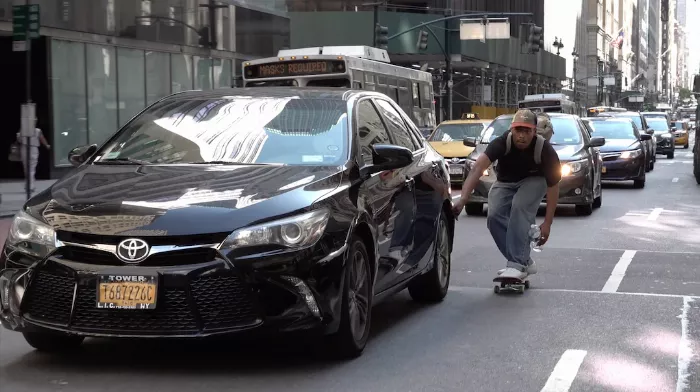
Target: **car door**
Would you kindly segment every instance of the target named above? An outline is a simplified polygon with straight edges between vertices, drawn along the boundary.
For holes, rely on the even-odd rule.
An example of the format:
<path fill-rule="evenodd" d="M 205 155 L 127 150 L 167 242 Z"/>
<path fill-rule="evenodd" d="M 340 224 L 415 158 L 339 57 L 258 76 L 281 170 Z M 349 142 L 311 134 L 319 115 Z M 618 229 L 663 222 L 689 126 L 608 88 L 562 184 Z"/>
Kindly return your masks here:
<path fill-rule="evenodd" d="M 391 139 L 392 143 L 409 149 L 414 154 L 413 163 L 405 167 L 398 170 L 401 177 L 411 186 L 413 206 L 413 220 L 409 227 L 401 227 L 399 232 L 406 235 L 405 240 L 411 242 L 402 264 L 397 267 L 391 283 L 395 284 L 411 276 L 411 272 L 415 270 L 421 260 L 420 249 L 423 239 L 416 239 L 416 222 L 418 215 L 418 211 L 417 207 L 418 203 L 416 191 L 417 182 L 421 181 L 420 174 L 424 169 L 421 163 L 423 152 L 419 151 L 414 140 L 411 136 L 406 125 L 401 116 L 399 110 L 392 101 L 381 98 L 375 98 L 374 100 Z"/>
<path fill-rule="evenodd" d="M 592 174 L 594 187 L 593 189 L 594 195 L 598 195 L 601 190 L 597 188 L 600 183 L 602 175 L 602 158 L 598 147 L 590 147 L 586 147 L 588 155 L 589 164 L 593 169 Z M 585 147 L 590 144 L 590 140 L 592 136 L 592 130 L 588 124 L 579 118 L 578 123 L 581 130 L 582 138 Z"/>
<path fill-rule="evenodd" d="M 379 100 L 380 110 L 388 120 L 390 136 L 396 134 L 397 143 L 413 150 L 414 156 L 414 162 L 410 168 L 410 174 L 414 180 L 414 192 L 416 204 L 416 218 L 414 226 L 414 247 L 405 264 L 406 268 L 410 268 L 411 273 L 403 272 L 404 277 L 408 277 L 424 268 L 432 261 L 437 231 L 438 220 L 445 197 L 450 197 L 449 178 L 444 177 L 445 173 L 441 165 L 443 158 L 432 149 L 427 148 L 427 142 L 420 137 L 420 132 L 404 112 L 392 102 Z"/>
<path fill-rule="evenodd" d="M 371 175 L 360 188 L 359 198 L 371 215 L 377 230 L 377 244 L 379 256 L 375 286 L 375 292 L 379 293 L 392 286 L 396 279 L 397 274 L 396 270 L 403 265 L 413 245 L 412 231 L 415 218 L 415 205 L 412 181 L 407 181 L 405 168 L 393 170 L 387 170 Z M 376 144 L 396 144 L 390 137 L 384 122 L 378 112 L 376 106 L 370 98 L 365 98 L 356 103 L 356 133 L 363 166 L 371 165 L 373 157 L 371 147 Z"/>

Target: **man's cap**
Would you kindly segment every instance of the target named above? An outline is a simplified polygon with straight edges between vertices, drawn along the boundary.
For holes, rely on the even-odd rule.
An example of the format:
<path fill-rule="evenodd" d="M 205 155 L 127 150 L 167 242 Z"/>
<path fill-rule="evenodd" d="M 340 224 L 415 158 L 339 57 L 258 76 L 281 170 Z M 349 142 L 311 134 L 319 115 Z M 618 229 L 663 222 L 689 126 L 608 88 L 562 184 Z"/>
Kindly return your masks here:
<path fill-rule="evenodd" d="M 510 126 L 511 130 L 512 129 L 519 126 L 526 127 L 533 129 L 537 129 L 537 117 L 535 113 L 530 110 L 526 109 L 522 109 L 517 111 Z"/>

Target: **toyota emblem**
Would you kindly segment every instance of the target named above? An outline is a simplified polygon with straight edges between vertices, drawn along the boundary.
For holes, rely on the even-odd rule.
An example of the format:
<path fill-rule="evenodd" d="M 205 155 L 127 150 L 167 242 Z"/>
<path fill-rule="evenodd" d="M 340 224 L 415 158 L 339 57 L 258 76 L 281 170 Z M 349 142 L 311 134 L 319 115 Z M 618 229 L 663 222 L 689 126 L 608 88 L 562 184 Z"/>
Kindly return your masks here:
<path fill-rule="evenodd" d="M 452 163 L 459 163 L 459 158 L 455 158 L 457 157 L 451 159 Z"/>
<path fill-rule="evenodd" d="M 149 254 L 149 246 L 144 240 L 131 238 L 120 242 L 117 247 L 117 256 L 126 263 L 137 263 L 145 259 Z"/>

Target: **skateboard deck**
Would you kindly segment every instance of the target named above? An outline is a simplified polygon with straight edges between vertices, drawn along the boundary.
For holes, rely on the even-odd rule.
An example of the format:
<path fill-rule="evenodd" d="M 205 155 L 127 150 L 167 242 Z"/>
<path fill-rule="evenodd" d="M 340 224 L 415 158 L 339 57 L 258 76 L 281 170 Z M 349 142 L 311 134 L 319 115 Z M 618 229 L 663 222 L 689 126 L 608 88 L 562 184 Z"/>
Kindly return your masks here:
<path fill-rule="evenodd" d="M 501 285 L 494 285 L 494 291 L 497 295 L 501 292 L 517 292 L 523 294 L 530 286 L 529 275 L 522 279 L 513 278 L 497 276 L 493 280 L 493 282 L 497 282 Z"/>

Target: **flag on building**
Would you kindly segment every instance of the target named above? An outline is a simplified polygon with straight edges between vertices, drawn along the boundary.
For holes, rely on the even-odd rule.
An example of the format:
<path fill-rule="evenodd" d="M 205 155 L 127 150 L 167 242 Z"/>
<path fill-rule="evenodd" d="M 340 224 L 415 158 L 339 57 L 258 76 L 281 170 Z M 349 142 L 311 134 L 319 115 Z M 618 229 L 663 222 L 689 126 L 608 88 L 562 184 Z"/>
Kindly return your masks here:
<path fill-rule="evenodd" d="M 620 31 L 616 39 L 611 42 L 610 45 L 613 47 L 620 49 L 623 43 L 624 39 L 624 31 L 620 30 Z"/>

